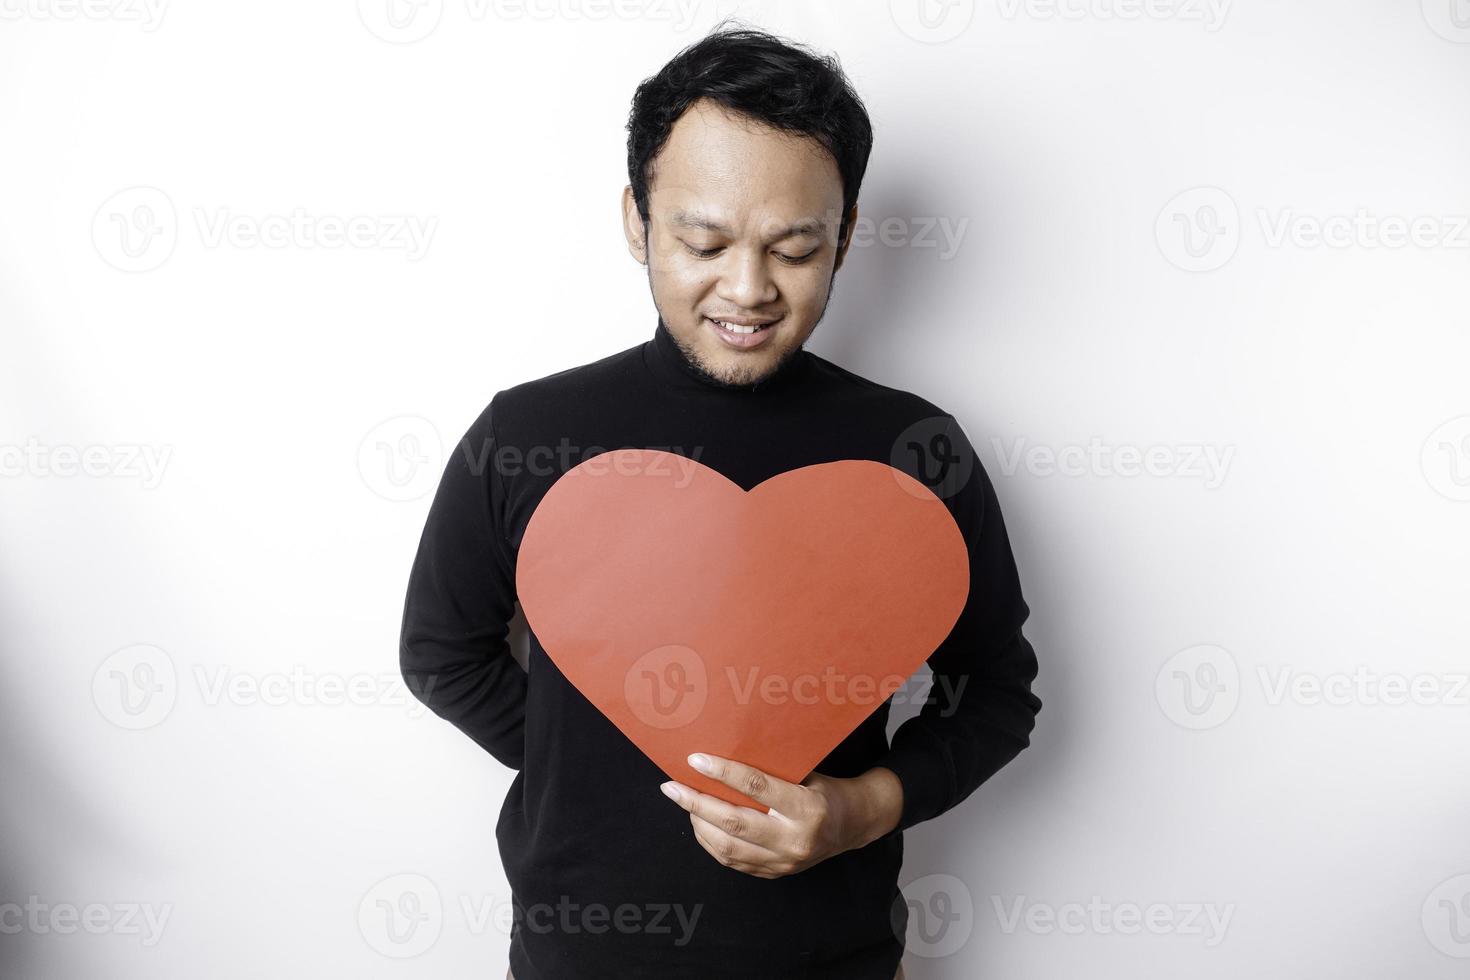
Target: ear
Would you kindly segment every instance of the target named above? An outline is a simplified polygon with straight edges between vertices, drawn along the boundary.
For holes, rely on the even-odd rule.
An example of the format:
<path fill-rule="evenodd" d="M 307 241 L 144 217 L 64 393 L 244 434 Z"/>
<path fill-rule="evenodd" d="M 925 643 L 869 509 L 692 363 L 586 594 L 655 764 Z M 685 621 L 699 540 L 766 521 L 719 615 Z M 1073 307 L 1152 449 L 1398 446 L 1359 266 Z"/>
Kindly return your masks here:
<path fill-rule="evenodd" d="M 848 212 L 846 223 L 846 237 L 838 246 L 833 270 L 834 274 L 842 265 L 852 241 L 858 213 L 858 208 L 856 202 Z"/>
<path fill-rule="evenodd" d="M 648 253 L 645 235 L 646 229 L 637 208 L 631 185 L 627 185 L 623 190 L 621 203 L 623 226 L 630 254 L 642 265 L 647 265 Z"/>

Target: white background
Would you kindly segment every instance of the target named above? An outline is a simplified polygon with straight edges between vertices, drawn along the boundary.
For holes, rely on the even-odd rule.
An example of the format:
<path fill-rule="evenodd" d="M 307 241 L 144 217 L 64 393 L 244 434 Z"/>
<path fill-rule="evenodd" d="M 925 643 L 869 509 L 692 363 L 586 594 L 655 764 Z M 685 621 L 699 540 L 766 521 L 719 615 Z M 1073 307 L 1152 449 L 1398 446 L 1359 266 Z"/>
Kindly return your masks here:
<path fill-rule="evenodd" d="M 3 972 L 7 978 L 499 977 L 510 907 L 492 829 L 512 774 L 404 692 L 395 647 L 406 577 L 444 452 L 498 389 L 618 351 L 652 336 L 654 310 L 618 226 L 628 104 L 635 84 L 729 13 L 839 55 L 872 113 L 877 141 L 859 207 L 891 234 L 865 226 L 811 349 L 855 371 L 927 396 L 962 420 L 998 489 L 1030 606 L 1043 706 L 1031 748 L 957 809 L 910 832 L 904 880 L 915 909 L 947 898 L 956 917 L 905 957 L 912 978 L 1460 978 L 1470 964 L 1470 656 L 1470 386 L 1467 320 L 1470 7 L 1464 0 L 1126 1 L 708 3 L 430 0 L 391 22 L 385 4 L 3 1 L 0 28 L 0 559 Z M 332 224 L 357 219 L 357 240 L 333 245 Z M 1152 472 L 1129 470 L 1128 452 L 1154 449 Z"/>

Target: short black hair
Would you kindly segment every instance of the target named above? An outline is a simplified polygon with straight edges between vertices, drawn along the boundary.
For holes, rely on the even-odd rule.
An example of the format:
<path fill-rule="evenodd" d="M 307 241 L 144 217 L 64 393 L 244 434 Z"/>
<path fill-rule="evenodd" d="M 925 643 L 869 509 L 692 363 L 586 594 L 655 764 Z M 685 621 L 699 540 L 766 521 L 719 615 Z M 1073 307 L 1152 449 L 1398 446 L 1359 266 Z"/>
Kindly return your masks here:
<path fill-rule="evenodd" d="M 835 57 L 823 56 L 766 32 L 721 22 L 704 38 L 680 51 L 655 75 L 642 81 L 634 95 L 628 122 L 628 168 L 631 188 L 640 217 L 648 224 L 651 164 L 666 142 L 676 121 L 697 101 L 704 98 L 779 130 L 808 137 L 820 143 L 834 158 L 843 183 L 844 206 L 837 241 L 840 246 L 848 234 L 848 214 L 856 203 L 871 151 L 873 136 L 868 114 Z"/>

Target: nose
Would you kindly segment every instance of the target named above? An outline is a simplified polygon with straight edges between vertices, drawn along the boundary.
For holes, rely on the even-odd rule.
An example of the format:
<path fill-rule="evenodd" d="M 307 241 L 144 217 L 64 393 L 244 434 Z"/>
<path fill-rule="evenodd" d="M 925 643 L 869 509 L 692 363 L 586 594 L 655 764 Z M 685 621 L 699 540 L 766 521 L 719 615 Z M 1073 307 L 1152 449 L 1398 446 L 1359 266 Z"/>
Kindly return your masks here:
<path fill-rule="evenodd" d="M 754 311 L 773 302 L 777 297 L 777 288 L 767 264 L 767 257 L 763 249 L 731 249 L 727 250 L 716 291 L 722 300 L 741 310 Z"/>

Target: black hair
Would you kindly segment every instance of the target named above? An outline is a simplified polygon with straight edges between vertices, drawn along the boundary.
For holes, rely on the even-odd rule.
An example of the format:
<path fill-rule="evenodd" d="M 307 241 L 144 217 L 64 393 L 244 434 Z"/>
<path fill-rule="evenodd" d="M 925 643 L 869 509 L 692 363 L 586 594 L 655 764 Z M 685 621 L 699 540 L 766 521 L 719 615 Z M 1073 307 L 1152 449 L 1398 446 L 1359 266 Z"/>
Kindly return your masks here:
<path fill-rule="evenodd" d="M 652 163 L 666 142 L 676 121 L 698 100 L 705 98 L 778 130 L 815 139 L 833 156 L 843 183 L 844 205 L 837 241 L 840 246 L 848 234 L 848 214 L 856 203 L 874 140 L 868 114 L 835 57 L 820 55 L 761 30 L 728 26 L 723 20 L 705 37 L 682 50 L 655 75 L 642 81 L 634 95 L 628 122 L 628 166 L 631 188 L 641 220 L 647 225 Z"/>

